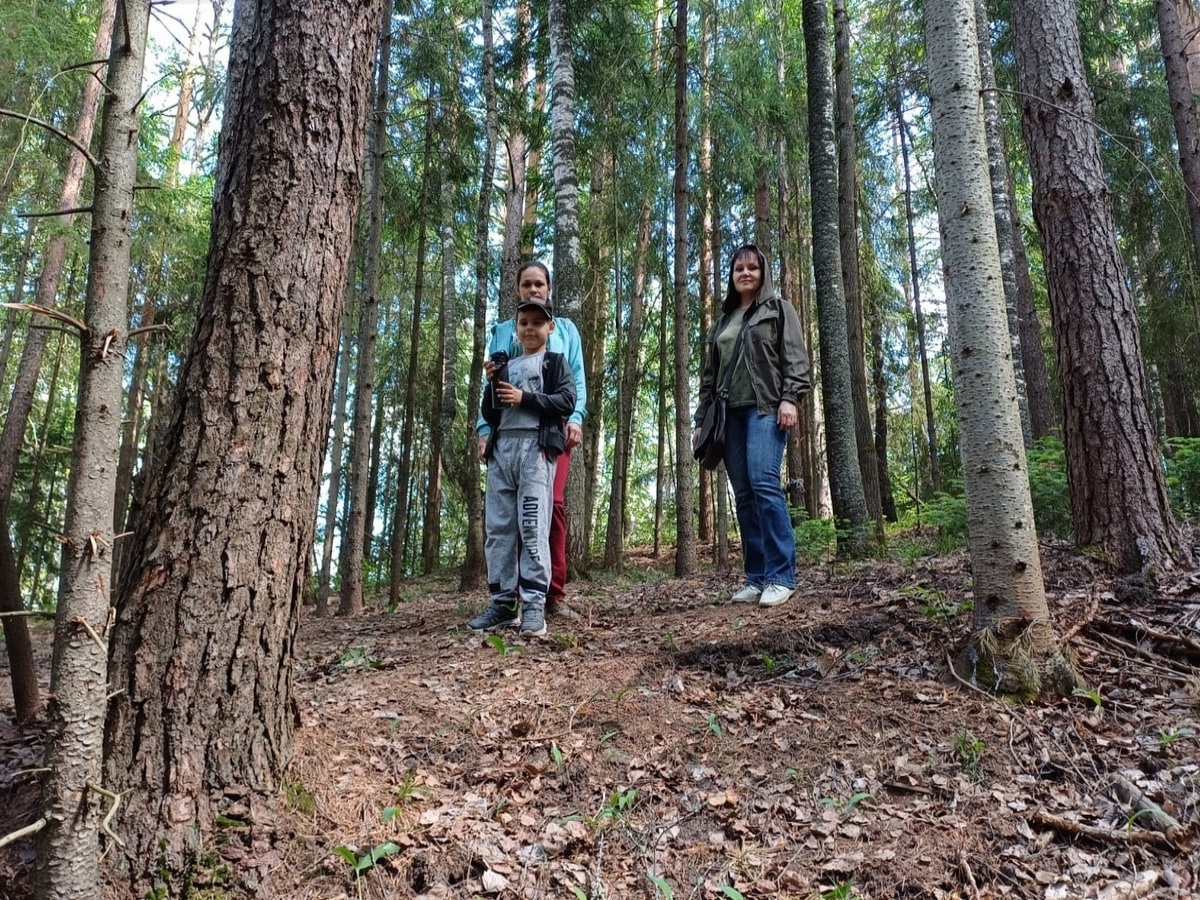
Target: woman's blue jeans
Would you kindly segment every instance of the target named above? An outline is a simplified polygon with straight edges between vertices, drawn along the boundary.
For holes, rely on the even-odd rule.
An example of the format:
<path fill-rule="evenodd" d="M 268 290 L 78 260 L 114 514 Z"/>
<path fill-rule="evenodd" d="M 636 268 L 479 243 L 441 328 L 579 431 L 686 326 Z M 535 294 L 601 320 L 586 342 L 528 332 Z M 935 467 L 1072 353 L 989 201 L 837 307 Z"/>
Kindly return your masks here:
<path fill-rule="evenodd" d="M 795 587 L 796 552 L 794 535 L 780 476 L 788 432 L 779 430 L 775 415 L 762 415 L 755 406 L 728 409 L 724 461 L 736 498 L 736 513 L 742 536 L 746 583 L 762 588 L 772 584 Z"/>

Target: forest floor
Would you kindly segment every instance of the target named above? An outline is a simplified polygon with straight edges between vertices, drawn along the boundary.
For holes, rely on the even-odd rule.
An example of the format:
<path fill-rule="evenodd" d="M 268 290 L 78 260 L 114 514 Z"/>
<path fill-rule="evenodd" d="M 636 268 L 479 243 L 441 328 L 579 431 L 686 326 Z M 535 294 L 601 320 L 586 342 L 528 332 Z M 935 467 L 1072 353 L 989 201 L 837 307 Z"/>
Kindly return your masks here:
<path fill-rule="evenodd" d="M 266 855 L 254 827 L 226 819 L 218 864 L 197 881 L 195 897 L 225 897 L 226 866 L 268 868 L 273 896 L 309 900 L 344 898 L 830 898 L 1196 898 L 1200 887 L 1200 574 L 1173 576 L 1153 593 L 1110 579 L 1088 558 L 1045 545 L 1043 556 L 1051 612 L 1090 689 L 1064 701 L 1011 708 L 953 678 L 946 657 L 970 630 L 970 576 L 965 553 L 801 569 L 799 594 L 776 609 L 728 602 L 738 579 L 711 571 L 696 580 L 674 580 L 668 563 L 635 556 L 619 580 L 572 584 L 570 598 L 580 621 L 553 621 L 548 638 L 489 637 L 469 632 L 463 623 L 486 599 L 458 594 L 449 579 L 413 582 L 401 607 L 351 620 L 307 618 L 301 625 L 294 682 L 299 714 L 294 760 Z M 13 725 L 6 684 L 0 690 L 0 835 L 28 820 L 37 792 L 21 770 L 39 765 L 39 733 Z M 0 897 L 27 891 L 32 844 L 25 840 L 0 850 Z"/>

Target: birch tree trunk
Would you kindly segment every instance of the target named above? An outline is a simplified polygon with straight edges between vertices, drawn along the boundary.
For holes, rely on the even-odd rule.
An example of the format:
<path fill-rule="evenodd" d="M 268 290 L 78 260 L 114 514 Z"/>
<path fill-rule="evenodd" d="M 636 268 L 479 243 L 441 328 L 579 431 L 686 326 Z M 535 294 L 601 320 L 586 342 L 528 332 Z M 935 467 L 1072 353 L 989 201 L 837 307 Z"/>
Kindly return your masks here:
<path fill-rule="evenodd" d="M 838 523 L 838 555 L 860 555 L 867 543 L 866 525 L 868 517 L 855 436 L 855 417 L 851 383 L 846 308 L 841 278 L 842 268 L 839 234 L 837 154 L 833 118 L 833 89 L 830 54 L 828 8 L 824 0 L 803 0 L 802 9 L 808 83 L 808 112 L 813 243 L 813 265 L 815 274 L 829 478 L 835 518 Z"/>
<path fill-rule="evenodd" d="M 580 323 L 582 311 L 580 258 L 579 190 L 576 166 L 575 91 L 572 26 L 569 0 L 549 0 L 549 27 L 551 62 L 551 96 L 550 117 L 555 197 L 555 230 L 553 260 L 553 290 L 555 313 Z M 568 564 L 573 578 L 588 558 L 587 531 L 584 515 L 586 504 L 586 488 L 582 453 L 574 453 L 566 488 L 566 509 L 568 540 Z"/>
<path fill-rule="evenodd" d="M 1073 521 L 1078 545 L 1102 547 L 1120 572 L 1132 573 L 1154 567 L 1191 564 L 1191 553 L 1173 516 L 1147 401 L 1137 311 L 1129 291 L 1126 268 L 1117 243 L 1112 207 L 1094 126 L 1094 108 L 1080 50 L 1076 6 L 1072 0 L 1014 0 L 1012 10 L 1024 128 L 1030 153 L 1035 218 L 1042 233 L 1058 365 Z"/>
<path fill-rule="evenodd" d="M 1069 695 L 1078 680 L 1058 648 L 1045 597 L 1012 364 L 989 175 L 974 17 L 974 0 L 931 0 L 925 7 L 926 58 L 929 62 L 937 191 L 956 408 L 967 503 L 969 543 L 974 584 L 974 635 L 955 663 L 960 676 L 985 690 L 1022 699 Z"/>
<path fill-rule="evenodd" d="M 111 657 L 111 701 L 105 736 L 106 786 L 124 797 L 114 828 L 125 840 L 121 878 L 131 896 L 183 894 L 201 850 L 239 857 L 228 867 L 249 894 L 271 897 L 273 860 L 256 849 L 272 844 L 265 834 L 293 740 L 292 662 L 319 492 L 347 267 L 362 188 L 362 157 L 382 5 L 326 0 L 241 0 L 234 18 L 207 274 L 190 353 L 179 378 L 179 398 L 134 540 L 134 556 L 120 595 Z M 228 844 L 213 839 L 218 814 L 246 822 Z"/>
<path fill-rule="evenodd" d="M 120 416 L 128 325 L 131 230 L 138 159 L 139 106 L 151 0 L 128 0 L 119 6 L 105 84 L 107 91 L 93 201 L 90 252 L 67 507 L 62 536 L 63 547 L 47 718 L 42 814 L 47 823 L 38 847 L 38 883 L 40 896 L 83 900 L 95 897 L 99 878 L 99 829 L 115 799 L 101 788 L 102 741 L 108 692 L 108 643 L 111 620 L 110 596 L 114 493 L 120 444 Z"/>

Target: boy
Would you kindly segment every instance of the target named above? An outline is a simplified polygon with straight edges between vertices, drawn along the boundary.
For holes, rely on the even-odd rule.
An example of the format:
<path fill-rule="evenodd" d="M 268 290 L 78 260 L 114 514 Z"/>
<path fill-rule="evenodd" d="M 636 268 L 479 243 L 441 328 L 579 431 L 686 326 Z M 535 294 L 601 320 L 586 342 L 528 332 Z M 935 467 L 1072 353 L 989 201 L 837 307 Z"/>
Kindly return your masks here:
<path fill-rule="evenodd" d="M 491 605 L 467 624 L 473 631 L 518 625 L 523 636 L 546 635 L 545 603 L 551 577 L 549 539 L 556 460 L 566 445 L 564 422 L 575 406 L 575 384 L 563 354 L 546 351 L 547 342 L 555 327 L 552 314 L 544 299 L 528 298 L 518 303 L 515 332 L 524 352 L 494 372 L 484 393 L 480 412 L 492 429 L 481 456 L 489 465 L 485 506 L 485 548 Z"/>

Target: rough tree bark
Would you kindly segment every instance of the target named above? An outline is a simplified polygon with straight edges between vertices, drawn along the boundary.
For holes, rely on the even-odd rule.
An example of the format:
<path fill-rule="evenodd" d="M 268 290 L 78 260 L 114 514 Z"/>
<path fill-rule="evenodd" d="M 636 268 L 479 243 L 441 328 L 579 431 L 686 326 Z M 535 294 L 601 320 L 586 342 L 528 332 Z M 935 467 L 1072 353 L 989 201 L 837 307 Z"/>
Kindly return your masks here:
<path fill-rule="evenodd" d="M 362 155 L 381 9 L 380 3 L 319 0 L 242 0 L 234 17 L 207 275 L 190 352 L 181 374 L 175 412 L 137 530 L 129 575 L 120 594 L 111 657 L 111 702 L 105 737 L 105 781 L 125 799 L 115 827 L 124 839 L 120 880 L 134 897 L 161 888 L 170 896 L 182 893 L 201 847 L 245 853 L 230 869 L 252 894 L 270 896 L 269 861 L 257 855 L 269 845 L 270 807 L 292 751 L 294 720 L 291 667 L 315 519 L 351 238 L 362 191 Z M 217 814 L 242 818 L 249 846 L 212 840 Z"/>
<path fill-rule="evenodd" d="M 974 19 L 974 0 L 932 0 L 925 7 L 926 58 L 929 62 L 937 192 L 955 396 L 967 506 L 970 553 L 975 590 L 974 633 L 954 666 L 963 678 L 991 692 L 1022 698 L 1069 695 L 1078 680 L 1059 649 L 1046 603 L 1013 370 L 991 192 Z"/>
<path fill-rule="evenodd" d="M 1095 110 L 1082 59 L 1075 0 L 1013 0 L 1012 11 L 1024 129 L 1030 152 L 1034 213 L 1043 241 L 1058 366 L 1073 523 L 1078 545 L 1102 547 L 1120 572 L 1191 563 L 1191 553 L 1172 514 L 1146 396 L 1146 379 L 1141 356 L 1138 313 L 1129 290 L 1125 264 L 1118 245 L 1109 192 L 1094 124 Z"/>
<path fill-rule="evenodd" d="M 38 847 L 38 887 L 40 896 L 83 900 L 95 897 L 99 880 L 99 836 L 101 823 L 115 800 L 101 788 L 102 741 L 108 692 L 108 641 L 111 622 L 110 594 L 112 566 L 114 492 L 118 463 L 125 352 L 127 341 L 131 242 L 142 82 L 151 0 L 126 0 L 118 11 L 108 68 L 98 167 L 95 172 L 89 264 L 67 504 L 62 536 L 63 547 L 46 727 L 45 776 L 42 787 L 42 815 L 47 822 Z"/>
<path fill-rule="evenodd" d="M 830 485 L 835 519 L 838 523 L 838 555 L 853 556 L 862 553 L 868 541 L 866 527 L 868 516 L 855 435 L 855 414 L 850 369 L 846 306 L 842 284 L 842 266 L 839 233 L 837 149 L 834 134 L 834 95 L 830 56 L 829 13 L 825 0 L 803 0 L 802 11 L 808 83 L 808 118 L 810 145 L 811 210 L 823 397 Z"/>

